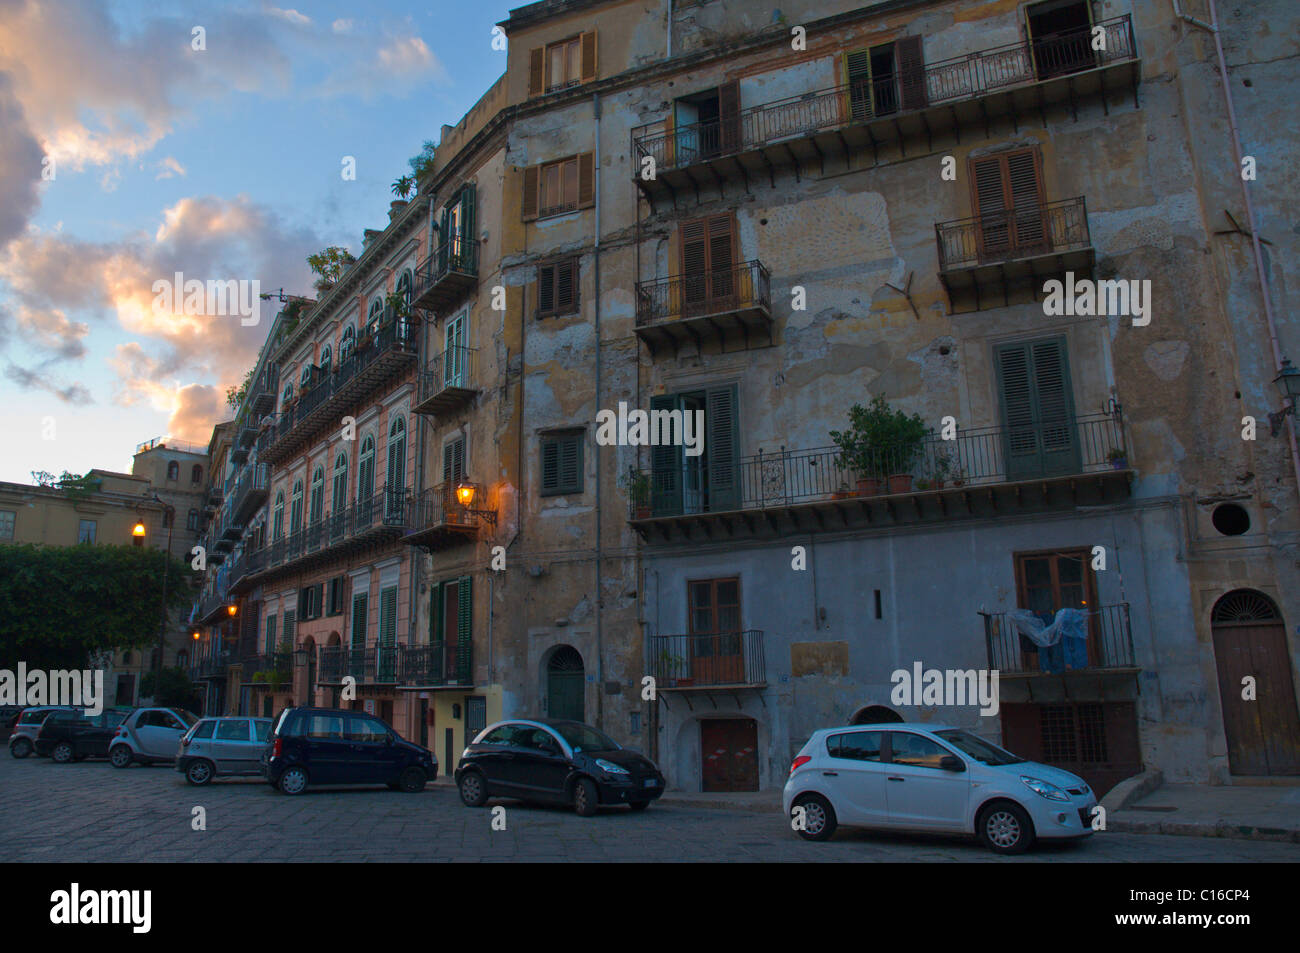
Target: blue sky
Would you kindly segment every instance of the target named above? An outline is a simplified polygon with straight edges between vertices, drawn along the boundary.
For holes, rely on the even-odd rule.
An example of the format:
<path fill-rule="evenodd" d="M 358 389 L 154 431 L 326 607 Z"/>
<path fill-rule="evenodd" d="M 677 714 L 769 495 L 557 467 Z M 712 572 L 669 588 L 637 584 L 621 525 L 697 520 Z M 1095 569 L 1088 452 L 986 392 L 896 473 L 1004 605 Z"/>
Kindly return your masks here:
<path fill-rule="evenodd" d="M 438 140 L 442 123 L 455 124 L 505 69 L 506 53 L 492 50 L 492 27 L 523 1 L 266 4 L 103 3 L 92 0 L 0 0 L 0 399 L 4 406 L 0 480 L 29 483 L 32 470 L 128 469 L 135 444 L 159 435 L 205 443 L 212 423 L 225 416 L 224 389 L 240 380 L 265 336 L 266 326 L 243 328 L 238 318 L 157 314 L 152 309 L 152 282 L 182 270 L 188 279 L 258 279 L 263 289 L 310 293 L 306 255 L 335 243 L 359 253 L 362 230 L 386 225 L 391 185 L 426 139 Z M 344 156 L 356 157 L 355 182 L 340 176 Z M 202 50 L 195 50 L 195 27 L 202 27 Z"/>

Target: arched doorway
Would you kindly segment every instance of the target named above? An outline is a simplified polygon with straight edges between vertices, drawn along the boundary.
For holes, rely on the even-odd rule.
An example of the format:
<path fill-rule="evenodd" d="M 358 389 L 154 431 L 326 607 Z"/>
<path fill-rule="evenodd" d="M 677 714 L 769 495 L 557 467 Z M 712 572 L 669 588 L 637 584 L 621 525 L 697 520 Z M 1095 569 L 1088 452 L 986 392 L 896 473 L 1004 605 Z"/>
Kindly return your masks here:
<path fill-rule="evenodd" d="M 1274 602 L 1259 591 L 1243 589 L 1226 593 L 1212 609 L 1212 631 L 1230 768 L 1232 775 L 1300 775 L 1300 723 L 1283 620 Z M 1244 679 L 1254 678 L 1253 697 L 1248 693 Z"/>
<path fill-rule="evenodd" d="M 851 725 L 858 725 L 892 723 L 900 723 L 904 721 L 903 717 L 886 706 L 872 705 L 859 709 L 850 720 Z"/>
<path fill-rule="evenodd" d="M 547 664 L 547 710 L 550 718 L 584 721 L 584 691 L 585 673 L 581 655 L 572 646 L 562 645 L 553 652 Z"/>

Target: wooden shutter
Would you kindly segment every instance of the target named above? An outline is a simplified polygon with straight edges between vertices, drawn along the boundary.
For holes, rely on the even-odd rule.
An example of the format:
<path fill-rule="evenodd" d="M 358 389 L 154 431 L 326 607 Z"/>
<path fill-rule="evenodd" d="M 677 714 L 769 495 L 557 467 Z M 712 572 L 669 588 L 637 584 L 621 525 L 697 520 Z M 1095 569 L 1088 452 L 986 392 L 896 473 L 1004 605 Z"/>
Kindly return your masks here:
<path fill-rule="evenodd" d="M 522 210 L 522 217 L 524 221 L 534 220 L 538 217 L 539 195 L 539 166 L 528 166 L 524 171 Z"/>
<path fill-rule="evenodd" d="M 594 158 L 594 154 L 589 152 L 581 154 L 577 157 L 577 174 L 578 178 L 577 197 L 577 207 L 589 207 L 595 205 Z"/>
<path fill-rule="evenodd" d="M 582 461 L 582 446 L 581 437 L 577 435 L 567 435 L 559 440 L 559 482 L 561 489 L 567 492 L 580 492 L 582 485 L 581 465 Z"/>
<path fill-rule="evenodd" d="M 979 239 L 981 255 L 986 256 L 1023 249 L 1032 250 L 1047 245 L 1042 208 L 1043 199 L 1038 150 L 1031 148 L 971 161 L 972 202 L 976 215 L 980 216 Z"/>
<path fill-rule="evenodd" d="M 464 474 L 464 441 L 462 437 L 444 445 L 443 462 L 443 483 L 450 484 L 463 478 Z"/>
<path fill-rule="evenodd" d="M 907 110 L 924 108 L 927 104 L 926 81 L 922 51 L 922 39 L 919 35 L 900 38 L 895 45 L 896 58 L 901 76 L 902 108 Z"/>
<path fill-rule="evenodd" d="M 711 217 L 708 221 L 708 250 L 710 279 L 709 298 L 720 306 L 734 296 L 735 290 L 734 270 L 735 264 L 735 248 L 734 221 L 731 214 Z"/>
<path fill-rule="evenodd" d="M 1008 189 L 1011 199 L 1011 207 L 1015 210 L 1013 244 L 1016 249 L 1027 250 L 1044 245 L 1045 235 L 1042 207 L 1041 178 L 1039 174 L 1039 155 L 1036 149 L 1012 152 L 1005 156 Z"/>
<path fill-rule="evenodd" d="M 719 140 L 720 148 L 723 153 L 736 152 L 740 146 L 740 97 L 738 81 L 732 81 L 718 86 L 719 128 Z"/>
<path fill-rule="evenodd" d="M 680 283 L 682 302 L 673 302 L 673 311 L 684 313 L 706 301 L 708 282 L 708 239 L 707 218 L 682 222 L 679 229 L 681 272 L 682 279 Z"/>
<path fill-rule="evenodd" d="M 981 257 L 1003 253 L 1010 245 L 1010 229 L 1006 214 L 1007 204 L 1003 174 L 1003 164 L 1000 156 L 987 159 L 975 160 L 971 163 L 972 201 L 975 213 L 980 219 L 978 229 L 979 239 L 978 244 Z"/>
<path fill-rule="evenodd" d="M 709 308 L 716 299 L 724 302 L 735 294 L 735 222 L 730 214 L 686 221 L 680 225 L 681 283 L 686 311 L 690 312 L 691 306 Z"/>
<path fill-rule="evenodd" d="M 872 92 L 870 58 L 869 50 L 862 49 L 846 52 L 842 57 L 844 80 L 847 90 L 847 114 L 852 121 L 863 121 L 872 117 Z"/>
<path fill-rule="evenodd" d="M 1059 473 L 1078 472 L 1079 460 L 1067 357 L 1063 338 L 999 346 L 996 357 L 1004 433 L 1003 443 L 1007 477 L 1012 480 Z"/>
<path fill-rule="evenodd" d="M 392 647 L 395 643 L 397 620 L 397 603 L 398 589 L 394 587 L 384 589 L 381 593 L 379 644 Z"/>
<path fill-rule="evenodd" d="M 267 655 L 275 650 L 276 644 L 275 640 L 278 617 L 275 615 L 269 615 L 266 621 L 266 638 L 265 649 Z"/>
<path fill-rule="evenodd" d="M 662 444 L 651 447 L 651 501 L 653 516 L 681 514 L 682 509 L 682 447 L 669 444 Z M 651 397 L 651 413 L 657 410 L 670 411 L 678 407 L 678 399 L 673 395 L 660 395 Z"/>
<path fill-rule="evenodd" d="M 581 82 L 586 82 L 596 79 L 597 73 L 597 33 L 593 31 L 581 34 Z"/>
<path fill-rule="evenodd" d="M 557 314 L 568 313 L 576 309 L 578 294 L 577 285 L 578 261 L 576 257 L 557 263 L 554 270 L 555 278 L 554 307 Z"/>
<path fill-rule="evenodd" d="M 468 271 L 476 261 L 470 254 L 471 243 L 477 243 L 476 230 L 476 187 L 474 183 L 467 183 L 462 189 L 459 199 L 460 205 L 460 216 L 462 241 L 457 244 L 455 265 L 459 270 Z"/>
<path fill-rule="evenodd" d="M 353 648 L 362 648 L 365 644 L 367 632 L 367 593 L 355 593 L 352 601 L 351 644 Z"/>
<path fill-rule="evenodd" d="M 545 51 L 544 46 L 530 50 L 528 97 L 541 95 L 544 91 Z"/>
<path fill-rule="evenodd" d="M 284 613 L 284 621 L 283 630 L 281 638 L 282 643 L 293 644 L 295 636 L 296 622 L 296 614 L 294 610 L 286 610 Z"/>
<path fill-rule="evenodd" d="M 538 316 L 553 315 L 556 311 L 555 295 L 556 275 L 558 265 L 552 264 L 539 267 L 538 292 Z"/>
<path fill-rule="evenodd" d="M 543 495 L 547 495 L 558 492 L 559 482 L 559 443 L 556 439 L 544 438 L 541 444 L 541 491 Z"/>
<path fill-rule="evenodd" d="M 708 508 L 711 512 L 740 508 L 740 476 L 738 470 L 738 407 L 736 384 L 722 387 L 710 388 L 706 393 L 706 432 L 705 455 L 707 463 Z"/>

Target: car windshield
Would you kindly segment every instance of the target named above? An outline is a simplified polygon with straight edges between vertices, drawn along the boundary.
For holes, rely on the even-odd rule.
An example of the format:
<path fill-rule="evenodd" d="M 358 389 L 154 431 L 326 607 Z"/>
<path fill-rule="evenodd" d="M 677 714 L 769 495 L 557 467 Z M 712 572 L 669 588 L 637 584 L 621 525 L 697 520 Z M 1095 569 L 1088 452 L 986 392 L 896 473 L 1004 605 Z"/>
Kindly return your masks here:
<path fill-rule="evenodd" d="M 197 723 L 198 717 L 189 711 L 184 709 L 173 709 L 174 714 L 180 719 L 185 726 L 190 727 Z"/>
<path fill-rule="evenodd" d="M 990 765 L 1005 765 L 1023 763 L 1026 759 L 1017 756 L 975 735 L 961 729 L 949 729 L 935 732 L 936 736 L 979 762 Z"/>
<path fill-rule="evenodd" d="M 600 732 L 587 726 L 578 724 L 563 724 L 549 726 L 556 732 L 568 743 L 575 753 L 583 751 L 606 751 L 619 750 L 620 746 L 611 739 Z"/>

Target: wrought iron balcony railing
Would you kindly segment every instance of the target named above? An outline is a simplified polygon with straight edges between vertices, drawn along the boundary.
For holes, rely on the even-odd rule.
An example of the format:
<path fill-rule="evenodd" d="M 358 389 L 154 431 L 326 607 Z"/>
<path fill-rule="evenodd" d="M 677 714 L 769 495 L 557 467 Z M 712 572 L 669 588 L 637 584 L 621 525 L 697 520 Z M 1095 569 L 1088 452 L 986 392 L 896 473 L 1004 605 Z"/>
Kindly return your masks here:
<path fill-rule="evenodd" d="M 1074 197 L 1037 206 L 990 213 L 965 219 L 939 223 L 935 225 L 941 272 L 976 267 L 983 264 L 1074 251 L 1091 247 L 1085 197 Z"/>
<path fill-rule="evenodd" d="M 412 515 L 415 504 L 405 488 L 385 488 L 379 492 L 350 504 L 343 509 L 276 539 L 254 556 L 262 561 L 258 571 L 269 572 L 307 558 L 340 551 L 350 545 L 364 541 L 376 540 L 384 536 L 398 537 L 413 528 Z"/>
<path fill-rule="evenodd" d="M 414 408 L 415 412 L 435 415 L 452 409 L 468 401 L 478 390 L 475 382 L 475 367 L 476 349 L 454 345 L 438 355 L 420 372 L 417 402 Z"/>
<path fill-rule="evenodd" d="M 319 649 L 317 679 L 319 684 L 339 684 L 345 676 L 351 676 L 360 684 L 397 684 L 400 658 L 400 647 L 396 645 L 372 645 L 367 647 L 323 647 Z"/>
<path fill-rule="evenodd" d="M 422 492 L 413 505 L 409 534 L 405 540 L 408 544 L 438 548 L 471 538 L 478 533 L 480 516 L 484 516 L 490 521 L 496 520 L 494 511 L 487 510 L 484 499 L 476 499 L 471 507 L 464 506 L 457 500 L 455 483 L 440 484 Z"/>
<path fill-rule="evenodd" d="M 1128 468 L 1128 450 L 1122 418 L 1116 413 L 1054 419 L 1015 427 L 999 426 L 958 430 L 953 440 L 943 440 L 939 434 L 928 434 L 918 446 L 883 446 L 850 463 L 836 447 L 758 454 L 728 463 L 684 461 L 671 467 L 634 471 L 628 491 L 631 520 L 737 510 L 775 508 L 845 496 L 887 494 L 889 477 L 904 477 L 905 488 L 892 491 L 911 493 L 955 487 L 975 487 Z"/>
<path fill-rule="evenodd" d="M 762 629 L 720 633 L 656 636 L 649 638 L 650 670 L 660 689 L 697 687 L 756 686 L 766 685 L 763 633 Z"/>
<path fill-rule="evenodd" d="M 269 491 L 270 477 L 270 465 L 266 463 L 258 463 L 243 468 L 234 487 L 232 512 L 234 520 L 241 524 L 246 524 L 266 500 Z"/>
<path fill-rule="evenodd" d="M 431 255 L 419 264 L 416 270 L 412 299 L 413 307 L 435 309 L 449 305 L 456 296 L 474 284 L 478 273 L 478 241 L 471 236 L 451 236 Z"/>
<path fill-rule="evenodd" d="M 993 48 L 926 65 L 922 71 L 881 81 L 856 81 L 744 109 L 734 116 L 665 129 L 660 122 L 633 129 L 634 176 L 640 183 L 645 157 L 652 157 L 658 172 L 683 169 L 703 162 L 760 149 L 793 138 L 810 136 L 881 118 L 890 118 L 927 108 L 977 100 L 1002 91 L 1136 59 L 1136 43 L 1129 15 L 1124 15 L 1050 37 Z M 1102 49 L 1094 49 L 1094 28 L 1101 29 Z"/>
<path fill-rule="evenodd" d="M 1053 646 L 1041 648 L 1022 635 L 1008 617 L 1008 613 L 980 613 L 983 619 L 988 665 L 1004 675 L 1062 672 L 1072 670 L 1104 670 L 1136 668 L 1128 602 L 1098 606 L 1087 613 L 1087 641 L 1064 637 Z M 1041 616 L 1045 622 L 1051 622 L 1052 613 Z"/>
<path fill-rule="evenodd" d="M 670 277 L 641 282 L 636 284 L 637 326 L 643 327 L 662 322 L 707 317 L 750 310 L 757 310 L 771 315 L 770 273 L 760 261 L 753 260 L 732 267 L 696 274 Z"/>
<path fill-rule="evenodd" d="M 417 686 L 472 686 L 472 651 L 470 646 L 454 642 L 439 641 L 422 645 L 406 646 L 401 649 L 401 660 L 400 679 L 402 684 Z"/>

